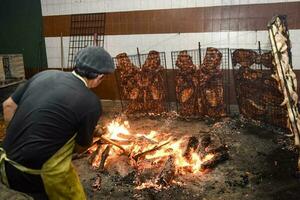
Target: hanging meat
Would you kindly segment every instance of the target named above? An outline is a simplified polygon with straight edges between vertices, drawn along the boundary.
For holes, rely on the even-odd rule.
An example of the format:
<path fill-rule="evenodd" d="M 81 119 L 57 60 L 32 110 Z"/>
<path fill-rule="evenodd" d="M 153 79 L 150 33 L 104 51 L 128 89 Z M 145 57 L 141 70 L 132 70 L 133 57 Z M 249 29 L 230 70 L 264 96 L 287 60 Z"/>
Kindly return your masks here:
<path fill-rule="evenodd" d="M 160 57 L 160 53 L 156 51 L 150 51 L 148 55 L 146 60 L 141 69 L 135 66 L 130 60 L 126 53 L 122 53 L 116 56 L 117 64 L 117 68 L 120 73 L 120 77 L 119 79 L 121 90 L 120 95 L 123 102 L 127 105 L 126 110 L 127 113 L 150 113 L 159 114 L 166 111 L 166 101 L 165 92 L 164 81 L 163 77 L 164 69 L 161 65 Z"/>
<path fill-rule="evenodd" d="M 210 117 L 220 117 L 225 116 L 225 105 L 224 101 L 223 78 L 222 72 L 220 68 L 222 58 L 222 54 L 219 50 L 215 48 L 210 47 L 206 49 L 206 54 L 203 62 L 200 68 L 197 72 L 198 80 L 199 83 L 198 90 L 197 102 L 198 112 L 200 115 L 204 113 Z"/>
<path fill-rule="evenodd" d="M 178 56 L 176 61 L 176 65 L 178 69 L 177 72 L 175 81 L 176 85 L 176 96 L 179 103 L 179 114 L 185 117 L 190 117 L 195 116 L 202 117 L 206 115 L 212 117 L 220 117 L 225 115 L 224 93 L 223 88 L 223 76 L 220 67 L 222 56 L 221 52 L 215 48 L 210 47 L 207 48 L 203 63 L 198 70 L 192 61 L 192 57 L 188 53 L 187 51 L 181 51 Z"/>
<path fill-rule="evenodd" d="M 188 51 L 181 51 L 178 56 L 176 61 L 176 65 L 178 68 L 175 79 L 176 89 L 176 95 L 177 101 L 179 104 L 179 114 L 185 117 L 192 116 L 196 113 L 195 109 L 195 105 L 197 96 L 197 89 L 198 81 L 196 75 L 196 67 L 193 63 L 192 58 L 187 52 Z"/>
<path fill-rule="evenodd" d="M 240 64 L 243 67 L 249 67 L 255 63 L 256 62 L 257 54 L 255 51 L 244 49 L 237 49 L 239 50 L 235 50 L 232 55 L 232 63 L 234 67 L 236 64 Z"/>
<path fill-rule="evenodd" d="M 258 120 L 281 127 L 286 128 L 287 126 L 287 113 L 280 105 L 283 100 L 283 94 L 279 89 L 278 84 L 273 77 L 275 72 L 274 70 L 273 59 L 271 52 L 267 52 L 260 55 L 255 52 L 256 51 L 241 49 L 233 51 L 232 57 L 232 61 L 235 67 L 239 64 L 239 68 L 235 70 L 234 76 L 236 88 L 236 95 L 240 111 L 242 115 L 248 118 Z M 258 65 L 256 70 L 254 63 Z"/>
<path fill-rule="evenodd" d="M 141 72 L 141 77 L 137 82 L 139 86 L 142 90 L 143 92 L 142 96 L 143 100 L 144 111 L 148 113 L 152 113 L 159 114 L 165 111 L 166 111 L 166 100 L 165 93 L 166 93 L 164 85 L 164 81 L 163 77 L 164 69 L 161 63 L 160 57 L 160 53 L 156 51 L 150 51 L 145 62 L 142 67 Z"/>
<path fill-rule="evenodd" d="M 139 111 L 143 108 L 143 92 L 141 87 L 137 83 L 141 78 L 141 70 L 132 63 L 126 53 L 121 53 L 116 56 L 116 58 L 117 62 L 116 67 L 119 73 L 120 87 L 120 93 L 122 101 L 127 102 L 128 102 L 128 105 L 126 111 L 129 113 L 133 113 Z"/>
<path fill-rule="evenodd" d="M 289 37 L 289 33 L 287 25 L 287 19 L 286 15 L 277 15 L 269 22 L 268 27 L 269 36 L 271 43 L 272 50 L 272 54 L 274 57 L 275 74 L 272 77 L 276 80 L 279 86 L 279 90 L 282 92 L 284 99 L 280 105 L 287 110 L 288 118 L 288 128 L 292 134 L 291 134 L 294 138 L 295 145 L 299 153 L 300 147 L 300 116 L 297 103 L 298 105 L 297 83 L 297 79 L 295 73 L 293 69 L 291 58 L 291 42 Z M 297 175 L 300 171 L 300 154 L 298 155 Z"/>

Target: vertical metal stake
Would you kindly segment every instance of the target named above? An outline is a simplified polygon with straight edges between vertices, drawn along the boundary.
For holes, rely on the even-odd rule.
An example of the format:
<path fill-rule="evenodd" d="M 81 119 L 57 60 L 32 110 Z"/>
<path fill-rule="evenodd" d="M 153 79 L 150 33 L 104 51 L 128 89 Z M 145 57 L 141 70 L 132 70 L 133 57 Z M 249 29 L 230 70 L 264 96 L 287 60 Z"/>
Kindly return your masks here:
<path fill-rule="evenodd" d="M 60 41 L 61 55 L 61 68 L 62 72 L 64 68 L 64 54 L 63 50 L 64 52 L 63 41 L 63 35 L 61 32 Z"/>

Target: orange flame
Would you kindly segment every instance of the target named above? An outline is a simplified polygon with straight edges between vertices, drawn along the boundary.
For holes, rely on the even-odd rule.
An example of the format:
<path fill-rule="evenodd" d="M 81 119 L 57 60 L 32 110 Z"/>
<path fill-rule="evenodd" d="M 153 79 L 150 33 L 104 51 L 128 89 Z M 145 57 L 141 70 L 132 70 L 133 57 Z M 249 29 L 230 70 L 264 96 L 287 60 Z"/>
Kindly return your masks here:
<path fill-rule="evenodd" d="M 155 151 L 145 155 L 144 159 L 151 160 L 155 160 L 152 162 L 158 162 L 167 157 L 173 155 L 175 158 L 176 173 L 181 173 L 183 174 L 188 172 L 193 173 L 200 172 L 202 163 L 209 160 L 215 156 L 212 154 L 207 154 L 204 158 L 200 159 L 199 153 L 195 152 L 191 152 L 190 159 L 187 159 L 184 154 L 186 147 L 187 138 L 176 140 L 170 136 L 164 135 L 152 130 L 147 134 L 143 134 L 139 133 L 135 134 L 130 133 L 129 128 L 130 128 L 128 120 L 123 122 L 124 123 L 120 123 L 114 120 L 107 127 L 108 131 L 105 136 L 117 142 L 130 152 L 132 157 L 133 156 L 139 153 L 144 152 L 153 148 L 157 146 L 163 145 L 166 141 L 170 141 L 168 143 Z M 110 150 L 109 156 L 115 156 L 120 154 L 123 152 L 118 148 L 113 146 L 111 152 Z M 95 166 L 99 166 L 100 159 L 98 154 L 98 157 L 96 156 L 92 165 Z M 90 148 L 90 151 L 96 151 L 94 146 Z M 146 185 L 150 183 L 144 183 Z"/>

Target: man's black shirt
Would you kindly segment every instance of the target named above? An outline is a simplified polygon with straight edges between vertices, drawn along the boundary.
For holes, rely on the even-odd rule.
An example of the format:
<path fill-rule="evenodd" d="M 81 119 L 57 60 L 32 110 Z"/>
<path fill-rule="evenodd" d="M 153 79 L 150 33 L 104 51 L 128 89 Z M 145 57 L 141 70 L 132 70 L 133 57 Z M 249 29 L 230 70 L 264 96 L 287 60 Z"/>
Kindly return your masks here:
<path fill-rule="evenodd" d="M 36 75 L 17 89 L 11 97 L 18 106 L 18 107 L 7 129 L 6 136 L 3 142 L 3 146 L 7 154 L 8 158 L 30 168 L 41 169 L 42 165 L 53 155 L 77 132 L 77 135 L 75 139 L 77 144 L 81 146 L 88 146 L 92 140 L 92 133 L 101 113 L 101 107 L 99 99 L 93 92 L 89 90 L 81 80 L 69 72 L 51 71 L 45 71 Z M 9 182 L 13 182 L 12 185 L 15 185 L 15 189 L 31 192 L 30 187 L 37 184 L 38 181 L 34 181 L 38 177 L 18 172 L 15 168 L 6 163 L 6 169 L 8 176 Z M 27 188 L 26 183 L 31 185 Z"/>

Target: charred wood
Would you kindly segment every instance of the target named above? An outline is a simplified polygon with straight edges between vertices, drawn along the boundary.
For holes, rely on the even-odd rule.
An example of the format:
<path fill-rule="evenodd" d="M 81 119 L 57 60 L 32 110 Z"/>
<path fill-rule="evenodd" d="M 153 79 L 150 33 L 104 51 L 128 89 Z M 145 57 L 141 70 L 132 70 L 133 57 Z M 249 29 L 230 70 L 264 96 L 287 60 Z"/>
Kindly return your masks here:
<path fill-rule="evenodd" d="M 99 167 L 99 171 L 104 171 L 105 163 L 109 155 L 109 153 L 111 149 L 111 145 L 107 145 L 101 156 L 101 159 Z"/>
<path fill-rule="evenodd" d="M 159 185 L 166 186 L 170 185 L 175 176 L 176 170 L 175 161 L 175 157 L 170 155 L 166 162 L 163 168 L 158 177 L 158 181 L 157 182 Z"/>
<path fill-rule="evenodd" d="M 199 145 L 199 140 L 194 136 L 193 136 L 189 138 L 187 146 L 185 151 L 183 155 L 187 160 L 190 160 L 193 152 L 195 152 Z"/>
<path fill-rule="evenodd" d="M 229 155 L 227 151 L 218 151 L 213 155 L 215 156 L 211 159 L 202 163 L 201 166 L 201 170 L 211 169 L 215 167 L 218 164 L 224 161 L 229 159 Z"/>

